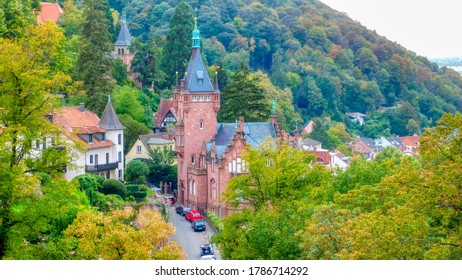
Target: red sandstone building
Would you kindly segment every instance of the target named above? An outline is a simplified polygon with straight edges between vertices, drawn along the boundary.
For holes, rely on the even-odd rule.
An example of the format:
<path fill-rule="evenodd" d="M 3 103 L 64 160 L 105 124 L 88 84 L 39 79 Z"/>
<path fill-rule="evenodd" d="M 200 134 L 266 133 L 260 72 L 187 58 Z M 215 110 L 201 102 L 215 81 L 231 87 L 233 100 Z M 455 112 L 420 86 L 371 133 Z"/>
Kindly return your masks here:
<path fill-rule="evenodd" d="M 247 172 L 246 161 L 240 156 L 248 144 L 256 149 L 268 137 L 272 138 L 281 137 L 276 115 L 272 117 L 273 122 L 265 122 L 245 123 L 241 116 L 238 123 L 217 123 L 217 115 L 220 109 L 220 93 L 217 82 L 213 83 L 208 74 L 207 68 L 201 56 L 199 32 L 196 25 L 192 35 L 192 54 L 184 77 L 179 84 L 177 83 L 172 99 L 172 108 L 176 117 L 175 138 L 178 166 L 178 203 L 186 205 L 204 212 L 210 211 L 220 216 L 229 214 L 234 210 L 219 201 L 228 182 L 232 178 L 241 174 Z"/>

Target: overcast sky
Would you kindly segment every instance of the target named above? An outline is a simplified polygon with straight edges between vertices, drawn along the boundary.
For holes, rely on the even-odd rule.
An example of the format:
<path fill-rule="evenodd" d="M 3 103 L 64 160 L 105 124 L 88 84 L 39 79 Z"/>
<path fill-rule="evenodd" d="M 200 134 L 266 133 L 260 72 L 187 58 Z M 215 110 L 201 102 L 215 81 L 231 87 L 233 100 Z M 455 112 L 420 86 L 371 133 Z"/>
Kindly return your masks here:
<path fill-rule="evenodd" d="M 431 58 L 442 57 L 462 57 L 462 0 L 319 0 L 338 11 L 344 12 L 351 18 L 358 21 L 369 29 L 374 30 L 379 34 L 386 37 L 390 40 L 398 43 L 404 47 L 420 55 Z"/>

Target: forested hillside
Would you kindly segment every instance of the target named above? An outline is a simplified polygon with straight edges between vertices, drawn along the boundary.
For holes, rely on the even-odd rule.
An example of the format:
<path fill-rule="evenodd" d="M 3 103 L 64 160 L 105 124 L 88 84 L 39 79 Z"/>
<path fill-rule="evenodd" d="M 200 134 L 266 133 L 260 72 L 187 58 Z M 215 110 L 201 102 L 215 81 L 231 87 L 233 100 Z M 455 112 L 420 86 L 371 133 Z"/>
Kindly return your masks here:
<path fill-rule="evenodd" d="M 216 65 L 231 71 L 238 69 L 240 59 L 245 61 L 255 71 L 260 70 L 270 76 L 271 82 L 280 89 L 289 89 L 293 96 L 296 109 L 305 121 L 315 117 L 330 116 L 333 121 L 346 122 L 344 112 L 359 112 L 368 114 L 369 122 L 357 132 L 372 137 L 380 133 L 403 135 L 421 132 L 421 128 L 432 125 L 446 112 L 462 111 L 462 77 L 450 69 L 438 69 L 437 65 L 355 22 L 342 13 L 336 11 L 316 0 L 187 0 L 192 8 L 197 8 L 198 25 L 203 39 L 203 49 L 209 66 Z M 147 40 L 149 33 L 160 38 L 165 38 L 171 17 L 178 0 L 110 0 L 111 8 L 126 12 L 132 34 Z M 163 86 L 171 85 L 174 81 L 164 81 Z M 296 123 L 291 123 L 292 130 Z"/>

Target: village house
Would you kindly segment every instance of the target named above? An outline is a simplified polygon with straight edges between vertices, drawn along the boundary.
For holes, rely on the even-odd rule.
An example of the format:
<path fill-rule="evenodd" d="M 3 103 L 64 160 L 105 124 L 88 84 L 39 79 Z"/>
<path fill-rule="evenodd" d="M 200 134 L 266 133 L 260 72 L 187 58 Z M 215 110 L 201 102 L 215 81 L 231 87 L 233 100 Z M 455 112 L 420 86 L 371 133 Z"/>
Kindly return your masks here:
<path fill-rule="evenodd" d="M 364 155 L 365 158 L 369 160 L 373 160 L 378 152 L 378 148 L 375 143 L 374 139 L 361 137 L 357 137 L 351 144 L 350 147 L 353 152 L 358 152 Z"/>
<path fill-rule="evenodd" d="M 59 127 L 62 133 L 66 136 L 68 141 L 83 146 L 83 151 L 77 153 L 77 157 L 72 164 L 64 169 L 64 173 L 65 179 L 70 180 L 79 175 L 87 173 L 91 173 L 103 176 L 106 178 L 124 180 L 124 159 L 123 154 L 124 128 L 120 122 L 115 112 L 109 99 L 102 115 L 101 119 L 93 112 L 85 108 L 84 104 L 77 106 L 60 108 L 51 114 L 47 115 L 47 119 Z M 42 149 L 46 148 L 47 142 L 36 143 L 38 148 Z"/>
<path fill-rule="evenodd" d="M 158 110 L 154 115 L 154 122 L 153 131 L 156 133 L 161 132 L 165 132 L 169 126 L 173 127 L 176 123 L 176 116 L 174 110 L 172 109 L 173 101 L 174 100 L 168 99 L 161 99 L 159 105 Z"/>
<path fill-rule="evenodd" d="M 170 151 L 175 151 L 175 143 L 173 139 L 174 135 L 172 133 L 168 133 L 164 132 L 165 133 L 153 133 L 145 135 L 140 135 L 137 140 L 129 150 L 125 156 L 125 160 L 126 164 L 127 164 L 133 160 L 138 159 L 150 160 L 151 158 L 149 154 L 149 150 L 162 149 L 166 149 Z"/>
<path fill-rule="evenodd" d="M 315 140 L 308 138 L 306 138 L 302 140 L 302 149 L 310 151 L 319 151 L 323 150 L 322 147 L 322 143 Z"/>
<path fill-rule="evenodd" d="M 404 154 L 419 154 L 420 142 L 420 136 L 416 135 L 412 135 L 414 136 L 407 136 L 399 137 L 400 141 L 401 140 L 403 145 L 401 147 L 400 151 Z"/>
<path fill-rule="evenodd" d="M 363 125 L 365 122 L 366 115 L 358 112 L 354 112 L 352 113 L 348 112 L 346 114 L 352 122 L 357 123 L 361 125 Z"/>

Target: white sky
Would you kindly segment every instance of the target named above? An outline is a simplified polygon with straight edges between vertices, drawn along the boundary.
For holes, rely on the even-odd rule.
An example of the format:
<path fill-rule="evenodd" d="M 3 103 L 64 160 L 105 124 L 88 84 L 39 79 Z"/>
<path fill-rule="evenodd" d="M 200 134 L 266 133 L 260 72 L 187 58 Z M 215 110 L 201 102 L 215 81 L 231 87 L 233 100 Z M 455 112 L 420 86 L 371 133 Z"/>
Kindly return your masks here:
<path fill-rule="evenodd" d="M 413 51 L 417 54 L 431 58 L 442 57 L 462 57 L 462 0 L 319 0 L 332 8 L 341 12 L 345 12 L 349 17 L 359 22 L 363 25 L 392 41 L 396 42 L 408 49 Z"/>

